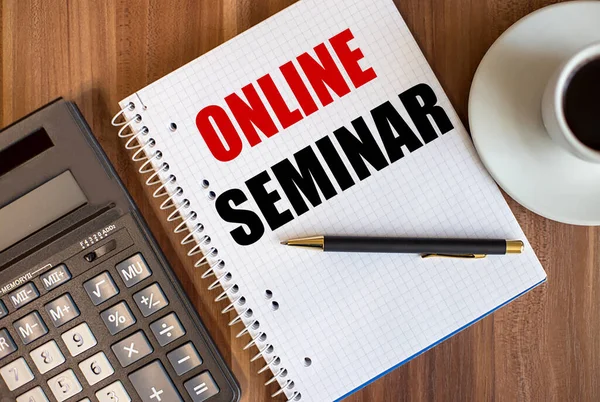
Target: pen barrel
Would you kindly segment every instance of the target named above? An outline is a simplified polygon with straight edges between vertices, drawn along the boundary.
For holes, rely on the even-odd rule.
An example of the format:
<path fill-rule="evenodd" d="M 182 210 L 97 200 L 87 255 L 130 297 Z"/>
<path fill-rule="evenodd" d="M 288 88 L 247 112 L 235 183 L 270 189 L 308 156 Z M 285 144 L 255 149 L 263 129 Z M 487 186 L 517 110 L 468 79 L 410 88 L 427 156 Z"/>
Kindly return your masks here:
<path fill-rule="evenodd" d="M 348 237 L 326 236 L 324 242 L 323 250 L 327 252 L 352 252 L 375 253 L 395 253 L 418 254 L 438 254 L 461 255 L 475 254 L 498 255 L 503 255 L 507 253 L 507 241 L 503 239 L 499 240 L 483 239 L 431 239 L 409 238 L 381 238 L 359 237 Z"/>

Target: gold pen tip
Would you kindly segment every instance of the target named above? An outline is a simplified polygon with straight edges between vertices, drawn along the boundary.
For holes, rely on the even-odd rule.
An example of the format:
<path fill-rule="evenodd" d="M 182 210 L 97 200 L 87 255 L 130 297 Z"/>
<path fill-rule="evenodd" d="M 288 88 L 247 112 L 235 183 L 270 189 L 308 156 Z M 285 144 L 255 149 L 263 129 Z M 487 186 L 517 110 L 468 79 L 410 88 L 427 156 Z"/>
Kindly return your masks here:
<path fill-rule="evenodd" d="M 523 241 L 519 240 L 507 240 L 506 243 L 506 254 L 520 254 L 524 252 L 525 246 Z"/>
<path fill-rule="evenodd" d="M 281 241 L 280 244 L 283 245 L 288 245 L 288 241 Z"/>

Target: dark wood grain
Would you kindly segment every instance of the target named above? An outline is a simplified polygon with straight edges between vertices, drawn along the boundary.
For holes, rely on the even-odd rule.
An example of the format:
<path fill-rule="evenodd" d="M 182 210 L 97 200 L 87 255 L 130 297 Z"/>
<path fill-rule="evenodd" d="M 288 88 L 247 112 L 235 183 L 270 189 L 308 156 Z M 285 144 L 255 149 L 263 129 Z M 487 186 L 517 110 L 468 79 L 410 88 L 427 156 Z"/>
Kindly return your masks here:
<path fill-rule="evenodd" d="M 228 319 L 212 301 L 214 294 L 205 291 L 206 284 L 191 267 L 191 261 L 168 233 L 170 229 L 142 185 L 134 167 L 109 123 L 119 100 L 291 4 L 291 0 L 166 1 L 134 0 L 91 1 L 41 0 L 3 0 L 0 4 L 0 29 L 2 33 L 0 52 L 0 126 L 6 125 L 58 96 L 63 96 L 77 103 L 130 191 L 225 357 L 241 383 L 245 401 L 267 400 L 276 387 L 264 387 L 267 376 L 255 374 L 261 364 L 249 362 L 251 352 L 241 352 L 245 340 L 235 339 L 238 329 L 229 330 Z M 350 397 L 347 401 L 600 401 L 600 229 L 559 224 L 539 217 L 508 200 L 548 273 L 548 284 L 537 289 Z M 501 33 L 520 17 L 553 1 L 539 0 L 396 0 L 397 5 L 438 76 L 462 119 L 466 121 L 468 92 L 475 69 L 488 48 Z"/>

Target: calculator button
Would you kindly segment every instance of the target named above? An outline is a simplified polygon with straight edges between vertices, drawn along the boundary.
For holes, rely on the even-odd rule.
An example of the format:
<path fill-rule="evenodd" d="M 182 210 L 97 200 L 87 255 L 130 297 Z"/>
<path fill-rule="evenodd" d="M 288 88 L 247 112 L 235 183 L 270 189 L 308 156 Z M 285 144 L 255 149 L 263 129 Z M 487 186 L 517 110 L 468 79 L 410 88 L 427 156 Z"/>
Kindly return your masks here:
<path fill-rule="evenodd" d="M 143 402 L 169 402 L 182 401 L 180 396 L 164 368 L 162 364 L 158 361 L 154 362 L 134 372 L 128 376 L 133 386 Z M 147 380 L 152 378 L 152 382 Z"/>
<path fill-rule="evenodd" d="M 17 309 L 27 304 L 35 299 L 39 297 L 39 293 L 37 289 L 34 284 L 30 282 L 13 292 L 9 294 L 9 298 L 14 308 Z"/>
<path fill-rule="evenodd" d="M 30 355 L 39 372 L 43 374 L 51 370 L 65 362 L 65 358 L 59 348 L 56 342 L 52 340 L 33 350 Z"/>
<path fill-rule="evenodd" d="M 0 329 L 0 359 L 4 358 L 17 350 L 17 347 L 9 333 L 6 329 Z"/>
<path fill-rule="evenodd" d="M 219 388 L 212 377 L 209 372 L 203 372 L 203 373 L 195 377 L 184 383 L 186 389 L 194 402 L 201 402 L 219 393 Z"/>
<path fill-rule="evenodd" d="M 196 349 L 193 344 L 190 342 L 166 354 L 177 375 L 180 376 L 186 373 L 202 364 L 202 360 Z"/>
<path fill-rule="evenodd" d="M 80 315 L 79 311 L 73 300 L 69 294 L 66 294 L 45 305 L 45 308 L 53 323 L 55 327 L 59 327 L 65 324 Z"/>
<path fill-rule="evenodd" d="M 57 400 L 60 402 L 64 401 L 82 391 L 82 387 L 73 370 L 69 369 L 54 377 L 47 381 L 49 387 Z"/>
<path fill-rule="evenodd" d="M 106 378 L 113 374 L 114 370 L 107 358 L 104 352 L 100 352 L 79 363 L 79 367 L 90 386 L 93 385 Z"/>
<path fill-rule="evenodd" d="M 8 311 L 4 303 L 0 300 L 0 318 L 2 318 L 8 314 Z"/>
<path fill-rule="evenodd" d="M 184 335 L 186 332 L 175 313 L 172 313 L 156 321 L 150 325 L 150 327 L 155 337 L 161 346 L 164 346 L 174 341 Z"/>
<path fill-rule="evenodd" d="M 16 402 L 49 402 L 48 398 L 46 396 L 41 387 L 37 387 L 23 394 L 16 398 Z"/>
<path fill-rule="evenodd" d="M 28 344 L 46 334 L 48 330 L 39 313 L 35 311 L 20 319 L 14 322 L 13 325 L 17 333 L 24 344 Z"/>
<path fill-rule="evenodd" d="M 136 320 L 128 306 L 124 301 L 102 312 L 101 316 L 104 323 L 111 334 L 114 335 L 129 327 L 134 324 Z"/>
<path fill-rule="evenodd" d="M 156 283 L 133 295 L 136 304 L 142 313 L 144 317 L 146 317 L 167 306 L 169 303 L 166 297 L 162 291 L 159 285 Z"/>
<path fill-rule="evenodd" d="M 131 402 L 131 398 L 130 398 L 120 380 L 113 383 L 95 393 L 95 395 L 99 402 Z"/>
<path fill-rule="evenodd" d="M 1 368 L 0 369 L 0 373 L 10 391 L 14 390 L 33 380 L 34 376 L 31 370 L 27 364 L 24 358 L 20 358 Z"/>
<path fill-rule="evenodd" d="M 70 353 L 73 357 L 78 355 L 95 346 L 97 342 L 87 323 L 83 323 L 60 335 L 63 341 L 67 347 Z"/>
<path fill-rule="evenodd" d="M 70 280 L 72 276 L 67 268 L 63 263 L 55 268 L 41 275 L 40 278 L 45 289 L 49 291 L 57 287 Z"/>
<path fill-rule="evenodd" d="M 152 353 L 153 349 L 146 336 L 142 331 L 139 331 L 115 344 L 111 347 L 119 362 L 124 368 L 135 362 Z"/>
<path fill-rule="evenodd" d="M 84 287 L 87 293 L 94 305 L 98 305 L 118 294 L 119 290 L 112 278 L 108 272 L 105 272 L 85 282 Z"/>
<path fill-rule="evenodd" d="M 128 288 L 133 286 L 153 274 L 141 254 L 139 253 L 116 265 L 116 268 L 123 281 Z"/>
<path fill-rule="evenodd" d="M 86 399 L 83 399 L 77 402 L 91 402 L 89 398 L 84 398 Z"/>

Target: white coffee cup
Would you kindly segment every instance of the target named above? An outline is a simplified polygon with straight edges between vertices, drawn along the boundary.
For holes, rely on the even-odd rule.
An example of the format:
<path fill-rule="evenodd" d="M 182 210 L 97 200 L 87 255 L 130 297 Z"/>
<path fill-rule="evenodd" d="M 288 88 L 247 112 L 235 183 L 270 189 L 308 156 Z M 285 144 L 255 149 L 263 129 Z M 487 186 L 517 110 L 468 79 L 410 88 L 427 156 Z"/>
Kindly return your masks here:
<path fill-rule="evenodd" d="M 567 123 L 564 111 L 564 102 L 566 91 L 573 74 L 588 62 L 594 59 L 600 58 L 600 42 L 598 42 L 587 46 L 579 51 L 562 64 L 550 80 L 545 91 L 542 102 L 542 113 L 544 124 L 548 133 L 555 142 L 563 148 L 579 158 L 583 160 L 600 164 L 600 151 L 594 149 L 581 142 L 572 131 Z"/>

